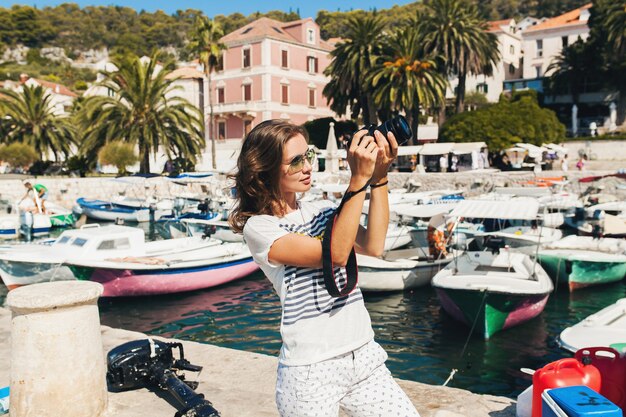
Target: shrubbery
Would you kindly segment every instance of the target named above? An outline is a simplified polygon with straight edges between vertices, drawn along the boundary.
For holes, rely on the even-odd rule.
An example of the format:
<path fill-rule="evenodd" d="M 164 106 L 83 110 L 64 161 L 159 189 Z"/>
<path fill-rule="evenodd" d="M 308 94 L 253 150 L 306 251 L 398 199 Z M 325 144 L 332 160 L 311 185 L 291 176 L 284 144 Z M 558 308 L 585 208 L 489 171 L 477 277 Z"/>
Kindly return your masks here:
<path fill-rule="evenodd" d="M 98 159 L 101 164 L 106 165 L 115 165 L 120 175 L 125 175 L 127 166 L 134 164 L 139 161 L 135 152 L 135 148 L 132 144 L 120 142 L 109 142 L 101 148 L 98 154 Z"/>
<path fill-rule="evenodd" d="M 440 133 L 440 140 L 446 142 L 469 142 L 482 141 L 486 142 L 490 150 L 500 150 L 505 149 L 517 143 L 528 143 L 538 145 L 545 143 L 555 143 L 564 141 L 566 129 L 564 125 L 559 122 L 554 112 L 539 106 L 535 91 L 514 93 L 512 98 L 502 97 L 498 103 L 474 111 L 461 113 L 450 118 L 443 126 Z"/>

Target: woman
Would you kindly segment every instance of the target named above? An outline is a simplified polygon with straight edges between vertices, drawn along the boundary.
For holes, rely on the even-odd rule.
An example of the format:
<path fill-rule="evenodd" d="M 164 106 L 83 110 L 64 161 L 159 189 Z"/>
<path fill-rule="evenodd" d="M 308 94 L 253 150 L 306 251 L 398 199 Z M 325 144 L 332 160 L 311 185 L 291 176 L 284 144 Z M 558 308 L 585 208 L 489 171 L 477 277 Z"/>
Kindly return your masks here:
<path fill-rule="evenodd" d="M 237 203 L 230 217 L 230 224 L 236 232 L 242 232 L 254 258 L 274 286 L 282 304 L 281 333 L 283 343 L 280 354 L 275 398 L 281 417 L 298 417 L 337 416 L 340 407 L 350 416 L 419 416 L 408 398 L 395 382 L 384 364 L 388 354 L 375 342 L 370 320 L 359 287 L 344 297 L 332 298 L 325 288 L 322 271 L 322 239 L 326 224 L 335 215 L 335 207 L 327 200 L 300 202 L 297 195 L 311 189 L 312 164 L 316 155 L 308 148 L 306 131 L 302 128 L 283 121 L 271 120 L 257 125 L 244 140 L 238 162 L 238 172 L 233 176 L 237 193 Z M 391 133 L 386 140 L 379 131 L 372 137 L 363 129 L 355 134 L 346 153 L 352 176 L 347 191 L 359 191 L 370 182 L 371 196 L 367 230 L 358 224 L 366 192 L 358 192 L 344 204 L 334 223 L 331 251 L 335 273 L 339 288 L 346 283 L 345 265 L 353 247 L 360 253 L 379 256 L 383 251 L 389 216 L 387 189 L 387 172 L 397 153 L 397 142 Z"/>

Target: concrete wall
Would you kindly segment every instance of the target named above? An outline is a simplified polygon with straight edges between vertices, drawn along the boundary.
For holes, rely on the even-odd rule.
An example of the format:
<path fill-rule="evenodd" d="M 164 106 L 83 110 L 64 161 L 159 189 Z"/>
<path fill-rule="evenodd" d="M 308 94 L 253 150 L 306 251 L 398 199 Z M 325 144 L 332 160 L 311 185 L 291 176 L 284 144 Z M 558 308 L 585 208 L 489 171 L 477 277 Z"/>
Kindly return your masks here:
<path fill-rule="evenodd" d="M 595 155 L 593 159 L 609 161 L 626 161 L 626 141 L 620 140 L 594 140 L 589 143 L 592 156 Z M 583 149 L 586 154 L 588 142 L 586 141 L 571 141 L 564 144 L 564 145 L 568 150 L 568 154 L 570 158 L 578 158 L 578 149 Z"/>

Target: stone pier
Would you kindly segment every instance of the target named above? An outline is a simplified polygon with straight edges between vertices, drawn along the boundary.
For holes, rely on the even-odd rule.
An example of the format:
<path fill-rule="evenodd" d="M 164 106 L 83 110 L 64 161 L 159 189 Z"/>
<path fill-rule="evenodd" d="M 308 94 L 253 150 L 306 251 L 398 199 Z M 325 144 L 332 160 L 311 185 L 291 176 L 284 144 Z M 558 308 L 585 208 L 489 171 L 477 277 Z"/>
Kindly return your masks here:
<path fill-rule="evenodd" d="M 192 342 L 183 342 L 186 358 L 193 363 L 205 367 L 197 378 L 191 373 L 187 374 L 190 380 L 197 379 L 200 383 L 197 392 L 204 394 L 207 399 L 211 401 L 223 417 L 277 417 L 274 395 L 277 361 L 275 357 Z M 465 390 L 424 384 L 410 381 L 398 380 L 400 384 L 412 400 L 422 417 L 515 417 L 515 404 L 513 400 L 503 397 L 474 394 Z M 162 398 L 145 389 L 134 391 L 108 394 L 108 404 L 107 417 L 172 417 L 176 410 Z M 10 377 L 10 330 L 11 314 L 8 309 L 0 308 L 0 386 L 8 385 Z M 112 348 L 129 341 L 147 337 L 144 334 L 101 326 L 105 354 Z M 68 358 L 68 366 L 72 366 L 71 358 Z"/>

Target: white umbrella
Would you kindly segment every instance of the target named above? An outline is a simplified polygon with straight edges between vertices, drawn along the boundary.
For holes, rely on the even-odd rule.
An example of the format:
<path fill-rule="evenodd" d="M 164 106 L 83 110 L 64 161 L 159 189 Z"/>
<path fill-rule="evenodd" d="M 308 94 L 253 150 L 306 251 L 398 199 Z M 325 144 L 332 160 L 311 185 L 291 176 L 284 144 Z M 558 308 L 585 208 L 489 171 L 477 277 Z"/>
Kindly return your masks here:
<path fill-rule="evenodd" d="M 329 126 L 329 130 L 326 148 L 325 171 L 328 172 L 335 173 L 339 171 L 339 165 L 338 148 L 334 128 L 334 123 L 330 121 Z"/>
<path fill-rule="evenodd" d="M 610 132 L 614 132 L 615 131 L 617 127 L 616 125 L 617 113 L 616 109 L 617 107 L 614 102 L 611 102 L 610 106 L 609 104 L 610 114 L 609 118 L 610 120 L 610 124 L 609 128 Z"/>

